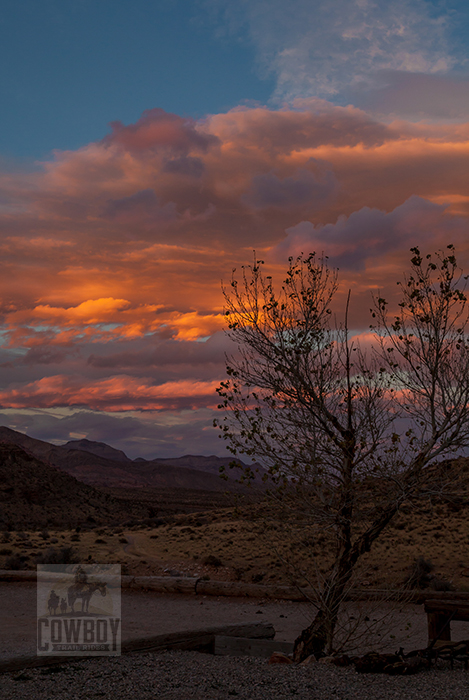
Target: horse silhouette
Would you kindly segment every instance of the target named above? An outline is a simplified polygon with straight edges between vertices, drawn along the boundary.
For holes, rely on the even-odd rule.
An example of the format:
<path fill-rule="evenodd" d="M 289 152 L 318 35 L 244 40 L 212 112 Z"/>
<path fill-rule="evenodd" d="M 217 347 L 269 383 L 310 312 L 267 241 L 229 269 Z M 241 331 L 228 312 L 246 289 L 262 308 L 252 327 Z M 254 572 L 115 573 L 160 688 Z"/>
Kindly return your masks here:
<path fill-rule="evenodd" d="M 58 595 L 56 594 L 54 590 L 51 590 L 47 605 L 49 610 L 49 615 L 56 614 L 57 609 L 59 605 L 60 599 Z"/>
<path fill-rule="evenodd" d="M 73 614 L 74 611 L 74 604 L 77 599 L 81 597 L 82 607 L 82 612 L 88 612 L 90 599 L 95 592 L 99 590 L 102 596 L 106 596 L 106 583 L 75 583 L 68 588 L 68 604 L 70 607 Z"/>

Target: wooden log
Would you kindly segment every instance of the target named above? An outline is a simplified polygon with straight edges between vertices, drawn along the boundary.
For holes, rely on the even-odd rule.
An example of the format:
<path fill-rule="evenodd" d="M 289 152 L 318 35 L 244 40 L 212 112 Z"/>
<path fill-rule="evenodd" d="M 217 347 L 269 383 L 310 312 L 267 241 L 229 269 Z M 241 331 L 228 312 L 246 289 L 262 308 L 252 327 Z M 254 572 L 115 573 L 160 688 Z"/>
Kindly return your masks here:
<path fill-rule="evenodd" d="M 289 655 L 293 650 L 294 643 L 292 642 L 258 639 L 239 637 L 216 635 L 214 645 L 214 654 L 219 655 L 244 656 L 252 656 L 264 658 L 269 658 L 273 652 L 282 652 Z"/>
<path fill-rule="evenodd" d="M 434 600 L 443 601 L 453 601 L 453 600 L 469 602 L 469 592 L 455 591 L 435 592 L 437 591 L 428 591 L 420 595 L 424 596 L 426 601 Z"/>
<path fill-rule="evenodd" d="M 444 615 L 458 621 L 469 621 L 469 601 L 461 600 L 435 600 L 431 599 L 426 601 L 425 602 L 424 609 L 427 614 L 437 614 Z"/>
<path fill-rule="evenodd" d="M 139 576 L 121 575 L 121 589 L 151 590 L 163 593 L 199 594 L 208 595 L 259 598 L 280 600 L 305 601 L 315 601 L 314 591 L 309 588 L 298 588 L 293 586 L 269 585 L 211 580 L 207 581 L 193 577 L 149 576 Z M 384 589 L 355 589 L 348 592 L 344 600 L 397 600 L 408 603 L 421 604 L 430 599 L 435 600 L 447 601 L 456 600 L 469 602 L 469 592 L 406 591 L 398 590 L 392 591 Z M 36 571 L 27 570 L 21 571 L 0 570 L 0 581 L 7 582 L 36 581 Z"/>
<path fill-rule="evenodd" d="M 153 651 L 169 649 L 190 650 L 197 650 L 213 653 L 215 637 L 219 635 L 227 637 L 239 637 L 264 640 L 274 638 L 275 630 L 270 623 L 235 623 L 231 625 L 219 626 L 166 634 L 122 642 L 122 653 L 131 653 L 145 651 Z"/>
<path fill-rule="evenodd" d="M 151 637 L 130 640 L 122 642 L 121 650 L 123 654 L 129 654 L 150 651 L 160 651 L 168 649 L 191 650 L 198 650 L 213 653 L 215 638 L 217 636 L 250 638 L 264 640 L 272 639 L 276 631 L 270 623 L 235 623 L 233 624 L 199 629 L 160 635 Z M 91 657 L 65 656 L 35 656 L 26 656 L 0 661 L 0 673 L 58 664 L 64 664 Z"/>
<path fill-rule="evenodd" d="M 144 576 L 140 577 L 134 577 L 133 582 L 133 587 L 141 589 L 152 590 L 164 593 L 194 594 L 197 580 L 197 578 L 189 577 L 159 577 Z"/>
<path fill-rule="evenodd" d="M 28 570 L 20 570 L 16 571 L 12 570 L 0 570 L 0 580 L 6 582 L 32 581 L 36 582 L 37 577 L 35 569 L 34 571 Z"/>

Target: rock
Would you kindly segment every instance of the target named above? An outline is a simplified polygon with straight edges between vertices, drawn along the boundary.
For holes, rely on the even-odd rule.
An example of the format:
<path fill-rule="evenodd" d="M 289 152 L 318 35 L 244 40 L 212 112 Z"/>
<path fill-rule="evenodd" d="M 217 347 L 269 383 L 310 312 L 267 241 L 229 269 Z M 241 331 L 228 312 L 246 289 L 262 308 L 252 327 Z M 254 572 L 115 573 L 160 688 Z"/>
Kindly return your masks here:
<path fill-rule="evenodd" d="M 405 673 L 406 665 L 404 662 L 397 662 L 393 664 L 388 664 L 388 665 L 384 667 L 383 672 L 390 675 L 402 675 Z"/>
<path fill-rule="evenodd" d="M 313 655 L 311 655 L 307 657 L 302 661 L 297 665 L 303 666 L 308 665 L 309 665 L 313 663 L 317 663 L 317 660 L 315 656 Z"/>
<path fill-rule="evenodd" d="M 268 664 L 291 664 L 293 663 L 293 659 L 287 655 L 281 652 L 273 652 L 268 661 Z"/>
<path fill-rule="evenodd" d="M 336 666 L 340 667 L 344 667 L 348 666 L 352 663 L 350 657 L 345 654 L 342 655 L 336 656 L 334 656 L 331 660 L 330 664 L 331 663 Z"/>
<path fill-rule="evenodd" d="M 428 668 L 430 664 L 428 660 L 417 655 L 408 659 L 402 661 L 387 665 L 384 667 L 383 672 L 392 675 L 411 675 L 417 673 L 425 668 Z"/>
<path fill-rule="evenodd" d="M 324 656 L 319 659 L 319 663 L 324 664 L 333 664 L 334 662 L 334 657 L 332 656 Z"/>
<path fill-rule="evenodd" d="M 379 654 L 375 652 L 371 652 L 363 656 L 352 660 L 358 673 L 382 673 L 385 667 L 398 663 L 402 661 L 396 654 Z"/>

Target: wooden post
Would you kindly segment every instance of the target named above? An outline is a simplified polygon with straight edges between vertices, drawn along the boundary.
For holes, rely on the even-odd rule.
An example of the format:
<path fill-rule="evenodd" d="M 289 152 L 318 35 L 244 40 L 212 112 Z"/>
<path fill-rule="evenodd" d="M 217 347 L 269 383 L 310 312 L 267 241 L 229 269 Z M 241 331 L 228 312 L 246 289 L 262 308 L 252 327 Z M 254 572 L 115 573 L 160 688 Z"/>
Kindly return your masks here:
<path fill-rule="evenodd" d="M 427 613 L 428 623 L 428 640 L 429 644 L 434 640 L 438 638 L 438 641 L 451 641 L 451 627 L 450 625 L 451 615 L 445 613 L 435 612 Z"/>

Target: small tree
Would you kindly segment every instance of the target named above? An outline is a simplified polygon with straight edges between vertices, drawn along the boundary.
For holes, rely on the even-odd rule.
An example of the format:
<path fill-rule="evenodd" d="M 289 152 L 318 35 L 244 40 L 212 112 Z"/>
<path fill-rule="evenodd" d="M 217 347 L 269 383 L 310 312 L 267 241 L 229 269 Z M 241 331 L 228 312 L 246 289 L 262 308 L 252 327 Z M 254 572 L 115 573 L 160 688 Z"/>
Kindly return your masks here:
<path fill-rule="evenodd" d="M 295 642 L 294 659 L 299 661 L 312 653 L 319 655 L 332 649 L 339 611 L 356 565 L 406 501 L 447 494 L 455 479 L 454 471 L 438 469 L 436 459 L 453 453 L 469 444 L 469 345 L 466 332 L 468 316 L 464 287 L 465 281 L 457 267 L 452 245 L 447 252 L 423 258 L 417 248 L 412 248 L 411 273 L 400 284 L 402 295 L 398 313 L 390 317 L 386 300 L 380 296 L 372 301 L 374 347 L 365 351 L 356 340 L 351 341 L 347 321 L 350 292 L 341 324 L 335 321 L 330 307 L 338 287 L 337 274 L 313 254 L 291 259 L 284 283 L 276 290 L 271 277 L 264 275 L 261 260 L 243 269 L 240 283 L 233 277 L 230 288 L 224 290 L 230 337 L 238 344 L 238 354 L 228 359 L 227 378 L 218 389 L 225 418 L 214 423 L 220 427 L 232 453 L 249 455 L 267 468 L 271 497 L 281 506 L 334 537 L 335 545 L 329 568 L 316 587 L 317 615 Z M 247 468 L 244 478 L 252 478 L 252 468 Z"/>

